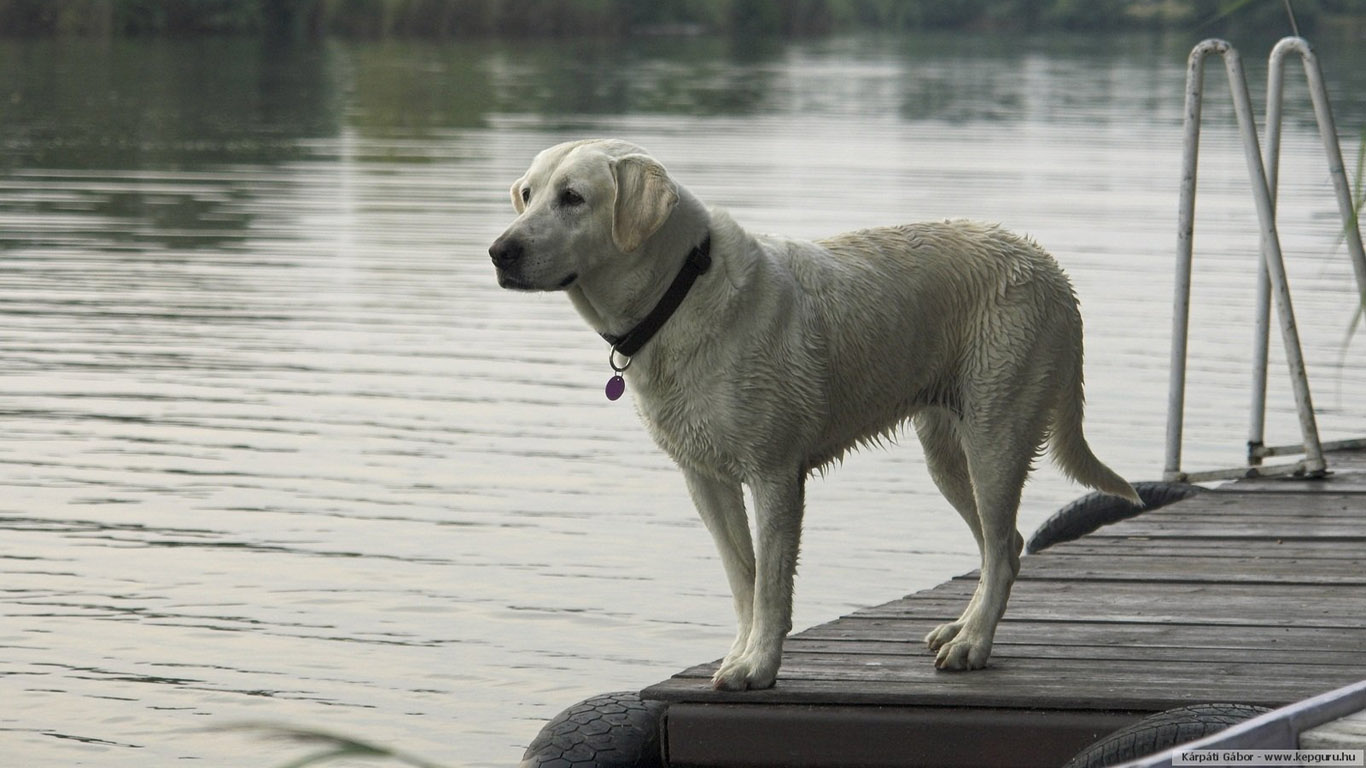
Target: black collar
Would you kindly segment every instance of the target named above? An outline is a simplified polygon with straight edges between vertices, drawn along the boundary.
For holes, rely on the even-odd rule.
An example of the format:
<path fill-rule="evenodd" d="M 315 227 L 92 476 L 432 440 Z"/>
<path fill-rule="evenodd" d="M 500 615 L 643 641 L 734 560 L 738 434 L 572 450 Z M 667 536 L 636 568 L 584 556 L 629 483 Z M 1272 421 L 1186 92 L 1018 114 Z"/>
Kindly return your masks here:
<path fill-rule="evenodd" d="M 602 337 L 613 347 L 613 352 L 628 358 L 640 350 L 660 329 L 678 308 L 699 276 L 705 273 L 711 266 L 710 247 L 710 234 L 700 244 L 691 250 L 678 274 L 659 302 L 648 315 L 624 335 L 619 336 L 603 333 Z"/>

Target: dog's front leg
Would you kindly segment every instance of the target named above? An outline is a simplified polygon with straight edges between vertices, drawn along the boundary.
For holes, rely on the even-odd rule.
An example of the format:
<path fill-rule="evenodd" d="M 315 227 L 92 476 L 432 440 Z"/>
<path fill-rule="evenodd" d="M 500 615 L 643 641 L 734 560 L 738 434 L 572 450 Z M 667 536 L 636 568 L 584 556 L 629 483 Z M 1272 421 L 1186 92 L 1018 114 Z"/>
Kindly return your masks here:
<path fill-rule="evenodd" d="M 685 468 L 684 473 L 688 489 L 701 518 L 712 535 L 721 558 L 733 597 L 737 623 L 737 632 L 734 642 L 723 663 L 727 664 L 742 654 L 747 646 L 752 626 L 754 602 L 755 559 L 752 541 L 744 504 L 742 487 L 738 481 L 724 481 Z"/>
<path fill-rule="evenodd" d="M 723 690 L 763 689 L 773 686 L 780 665 L 784 640 L 791 627 L 793 584 L 798 556 L 804 499 L 804 475 L 794 471 L 782 477 L 766 477 L 750 483 L 755 502 L 755 524 L 757 543 L 752 627 L 744 651 L 737 656 L 728 658 L 713 678 L 714 687 Z"/>

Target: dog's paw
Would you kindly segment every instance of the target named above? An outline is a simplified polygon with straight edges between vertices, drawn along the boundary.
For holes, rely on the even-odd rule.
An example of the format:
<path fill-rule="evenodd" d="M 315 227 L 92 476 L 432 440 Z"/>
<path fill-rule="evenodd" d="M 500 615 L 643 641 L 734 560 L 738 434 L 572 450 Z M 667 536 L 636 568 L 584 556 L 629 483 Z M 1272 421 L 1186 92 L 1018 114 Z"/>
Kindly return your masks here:
<path fill-rule="evenodd" d="M 964 625 L 960 620 L 940 625 L 926 635 L 924 640 L 929 650 L 938 651 L 947 643 L 954 639 L 960 632 Z"/>
<path fill-rule="evenodd" d="M 976 640 L 966 635 L 960 634 L 956 638 L 944 643 L 939 647 L 935 663 L 936 668 L 942 670 L 965 671 L 985 668 L 993 647 L 991 641 Z"/>
<path fill-rule="evenodd" d="M 779 665 L 779 659 L 770 661 L 751 654 L 745 654 L 733 659 L 728 658 L 713 676 L 712 681 L 714 689 L 724 691 L 738 691 L 765 689 L 774 686 Z"/>

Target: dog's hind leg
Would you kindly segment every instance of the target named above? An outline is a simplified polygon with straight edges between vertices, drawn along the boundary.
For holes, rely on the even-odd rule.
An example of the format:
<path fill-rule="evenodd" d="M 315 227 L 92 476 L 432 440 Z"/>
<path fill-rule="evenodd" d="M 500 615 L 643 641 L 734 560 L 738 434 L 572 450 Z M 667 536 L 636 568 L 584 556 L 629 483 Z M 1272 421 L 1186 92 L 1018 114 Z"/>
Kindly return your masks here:
<path fill-rule="evenodd" d="M 781 660 L 783 644 L 791 626 L 793 585 L 799 548 L 804 502 L 804 475 L 794 468 L 792 472 L 767 475 L 748 481 L 754 497 L 756 545 L 753 621 L 745 649 L 739 656 L 729 657 L 713 677 L 713 685 L 720 690 L 762 689 L 773 686 Z"/>
<path fill-rule="evenodd" d="M 916 414 L 914 421 L 917 433 L 923 447 L 929 474 L 943 495 L 969 526 L 980 555 L 983 551 L 983 536 L 967 462 L 959 434 L 959 417 L 945 410 L 929 409 Z M 931 651 L 937 651 L 960 632 L 966 619 L 975 609 L 981 598 L 980 582 L 967 606 L 957 620 L 939 625 L 923 638 Z"/>
<path fill-rule="evenodd" d="M 737 635 L 723 662 L 723 666 L 742 654 L 748 643 L 753 622 L 755 579 L 755 556 L 740 483 L 724 481 L 686 469 L 684 474 L 688 489 L 701 518 L 712 536 L 719 552 L 732 594 L 737 622 Z"/>
<path fill-rule="evenodd" d="M 978 514 L 981 567 L 978 587 L 968 608 L 960 618 L 951 637 L 926 638 L 940 641 L 935 664 L 940 669 L 964 670 L 984 668 L 991 653 L 996 627 L 1005 610 L 1013 582 L 1018 573 L 1023 540 L 1016 529 L 1016 518 L 1022 488 L 1043 435 L 1043 410 L 1031 407 L 1033 397 L 1020 397 L 985 419 L 977 419 L 965 428 L 963 446 Z"/>

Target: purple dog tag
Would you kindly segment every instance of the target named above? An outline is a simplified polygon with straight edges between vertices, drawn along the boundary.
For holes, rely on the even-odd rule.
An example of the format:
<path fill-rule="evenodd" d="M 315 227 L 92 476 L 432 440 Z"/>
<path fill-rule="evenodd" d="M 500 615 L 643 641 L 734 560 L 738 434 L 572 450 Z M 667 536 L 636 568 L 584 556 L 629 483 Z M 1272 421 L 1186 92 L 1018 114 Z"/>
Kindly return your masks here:
<path fill-rule="evenodd" d="M 621 397 L 625 390 L 625 380 L 619 373 L 611 378 L 607 383 L 605 389 L 606 398 L 611 401 L 615 401 Z"/>

